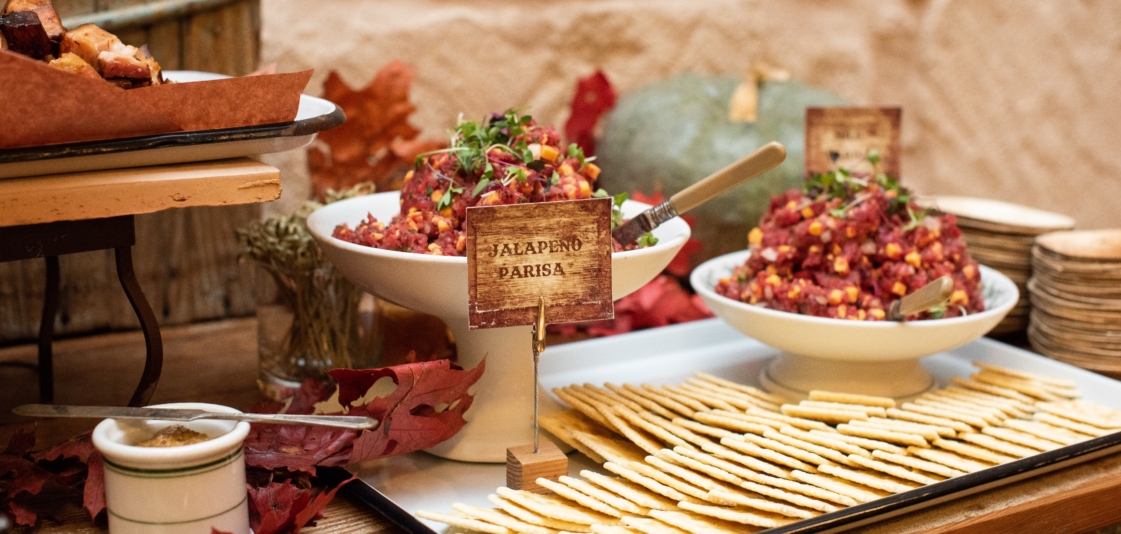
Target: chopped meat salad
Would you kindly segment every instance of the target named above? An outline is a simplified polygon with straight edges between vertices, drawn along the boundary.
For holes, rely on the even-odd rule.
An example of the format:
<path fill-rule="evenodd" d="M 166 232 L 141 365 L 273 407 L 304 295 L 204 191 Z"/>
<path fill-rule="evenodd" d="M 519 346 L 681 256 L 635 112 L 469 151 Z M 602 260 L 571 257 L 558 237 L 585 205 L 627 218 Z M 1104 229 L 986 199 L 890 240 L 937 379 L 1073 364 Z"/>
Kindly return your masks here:
<path fill-rule="evenodd" d="M 783 311 L 823 317 L 854 320 L 885 320 L 886 310 L 893 301 L 944 275 L 952 276 L 954 287 L 950 302 L 907 319 L 933 319 L 959 316 L 984 311 L 978 263 L 968 255 L 954 216 L 926 212 L 911 200 L 909 192 L 894 179 L 875 172 L 880 157 L 874 152 L 868 156 L 874 172 L 864 176 L 842 170 L 812 177 L 802 189 L 793 189 L 773 198 L 759 226 L 749 233 L 750 258 L 729 277 L 720 280 L 714 289 L 721 295 L 744 302 Z"/>

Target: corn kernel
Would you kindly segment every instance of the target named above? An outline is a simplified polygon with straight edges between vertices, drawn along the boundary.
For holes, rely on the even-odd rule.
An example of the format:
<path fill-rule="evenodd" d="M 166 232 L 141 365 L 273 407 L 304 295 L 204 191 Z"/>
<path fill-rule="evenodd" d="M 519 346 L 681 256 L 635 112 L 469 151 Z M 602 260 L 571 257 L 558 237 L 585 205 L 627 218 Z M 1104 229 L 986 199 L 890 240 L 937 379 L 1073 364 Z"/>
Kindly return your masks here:
<path fill-rule="evenodd" d="M 584 174 L 593 180 L 597 178 L 601 171 L 599 167 L 591 163 L 586 163 L 583 168 Z"/>
<path fill-rule="evenodd" d="M 442 232 L 451 229 L 451 227 L 445 219 L 441 217 L 433 217 L 432 222 L 438 227 L 438 231 Z"/>
<path fill-rule="evenodd" d="M 862 321 L 866 319 L 867 315 L 865 311 L 866 310 L 859 310 L 857 316 L 858 320 Z"/>
<path fill-rule="evenodd" d="M 551 146 L 546 145 L 542 144 L 540 149 L 541 155 L 541 159 L 553 162 L 555 161 L 559 154 L 559 150 Z"/>
<path fill-rule="evenodd" d="M 803 208 L 801 212 L 802 216 L 807 219 L 812 218 L 815 216 L 814 212 L 812 208 L 807 206 L 807 207 Z"/>
<path fill-rule="evenodd" d="M 955 290 L 951 295 L 950 302 L 954 304 L 958 304 L 964 306 L 968 306 L 969 302 L 969 298 L 964 290 Z"/>
<path fill-rule="evenodd" d="M 907 286 L 901 282 L 896 281 L 892 287 L 891 292 L 899 296 L 904 296 L 907 290 Z"/>
<path fill-rule="evenodd" d="M 898 259 L 898 258 L 902 252 L 901 248 L 898 244 L 894 243 L 888 243 L 885 248 L 885 255 L 892 259 Z"/>
<path fill-rule="evenodd" d="M 776 274 L 772 274 L 765 279 L 765 283 L 769 285 L 776 286 L 781 283 L 781 278 Z"/>
<path fill-rule="evenodd" d="M 465 234 L 461 234 L 458 238 L 456 242 L 456 250 L 462 252 L 465 248 L 465 238 L 466 240 Z"/>
<path fill-rule="evenodd" d="M 760 245 L 762 241 L 763 237 L 763 233 L 760 228 L 756 227 L 749 232 L 748 237 L 749 244 L 756 245 Z"/>
<path fill-rule="evenodd" d="M 833 254 L 840 254 L 842 250 L 842 249 L 839 244 L 834 244 L 833 249 Z"/>
<path fill-rule="evenodd" d="M 839 274 L 844 275 L 849 272 L 849 264 L 847 259 L 843 257 L 837 257 L 834 262 L 834 270 Z"/>
<path fill-rule="evenodd" d="M 855 227 L 851 226 L 847 226 L 845 232 L 847 238 L 854 238 L 856 234 L 856 230 Z"/>
<path fill-rule="evenodd" d="M 440 215 L 445 218 L 450 220 L 454 214 L 453 210 L 449 207 L 450 208 L 445 208 L 439 212 Z"/>
<path fill-rule="evenodd" d="M 838 318 L 842 319 L 846 318 L 847 312 L 847 306 L 843 304 L 838 307 Z"/>
<path fill-rule="evenodd" d="M 778 252 L 783 253 L 789 252 L 790 248 L 790 247 L 786 245 L 782 245 L 778 247 Z"/>
<path fill-rule="evenodd" d="M 839 289 L 835 289 L 830 292 L 828 299 L 828 303 L 831 305 L 839 305 L 842 301 L 844 297 L 843 291 Z"/>
<path fill-rule="evenodd" d="M 721 284 L 730 284 L 730 279 L 726 277 L 724 278 L 720 278 L 718 281 L 718 285 Z"/>
<path fill-rule="evenodd" d="M 966 279 L 972 279 L 976 273 L 976 268 L 971 264 L 963 267 L 962 272 Z"/>
<path fill-rule="evenodd" d="M 418 227 L 416 223 L 412 218 L 408 218 L 407 220 L 406 218 L 406 224 L 409 229 L 415 231 L 419 228 Z"/>
<path fill-rule="evenodd" d="M 874 308 L 869 311 L 870 315 L 875 318 L 881 320 L 885 318 L 885 314 L 884 310 L 878 308 Z"/>
<path fill-rule="evenodd" d="M 849 303 L 855 303 L 857 299 L 859 291 L 858 287 L 848 287 L 844 289 Z"/>
<path fill-rule="evenodd" d="M 920 267 L 922 262 L 921 257 L 915 250 L 905 255 L 905 262 L 917 268 Z"/>
<path fill-rule="evenodd" d="M 435 243 L 430 244 L 432 245 L 428 245 L 428 253 L 437 256 L 444 256 L 444 251 L 440 250 L 440 246 Z"/>
<path fill-rule="evenodd" d="M 433 202 L 439 203 L 445 193 L 441 190 L 436 190 L 432 192 L 430 197 Z"/>
<path fill-rule="evenodd" d="M 888 199 L 893 199 L 897 198 L 897 192 L 893 190 L 890 190 L 885 192 L 885 197 L 890 198 Z"/>
<path fill-rule="evenodd" d="M 384 238 L 384 234 L 375 232 L 375 233 L 371 234 L 375 241 L 379 241 Z"/>
<path fill-rule="evenodd" d="M 808 230 L 809 234 L 816 236 L 820 236 L 822 234 L 823 228 L 819 221 L 814 221 L 809 225 Z"/>
<path fill-rule="evenodd" d="M 797 202 L 793 200 L 792 200 L 787 203 L 786 208 L 787 209 L 792 211 L 796 209 L 797 207 Z"/>
<path fill-rule="evenodd" d="M 404 178 L 404 181 L 409 181 L 414 175 L 415 174 L 413 170 L 409 170 L 406 174 Z"/>
<path fill-rule="evenodd" d="M 774 265 L 768 265 L 765 270 L 769 273 L 773 274 L 777 273 L 777 270 Z"/>
<path fill-rule="evenodd" d="M 797 285 L 796 285 L 792 287 L 788 293 L 788 298 L 794 299 L 795 298 L 799 295 L 801 291 L 801 287 Z"/>
<path fill-rule="evenodd" d="M 586 199 L 591 198 L 591 191 L 590 184 L 585 180 L 579 180 L 580 199 Z"/>
<path fill-rule="evenodd" d="M 571 166 L 567 164 L 562 164 L 558 169 L 561 176 L 567 176 L 573 174 L 573 170 Z"/>

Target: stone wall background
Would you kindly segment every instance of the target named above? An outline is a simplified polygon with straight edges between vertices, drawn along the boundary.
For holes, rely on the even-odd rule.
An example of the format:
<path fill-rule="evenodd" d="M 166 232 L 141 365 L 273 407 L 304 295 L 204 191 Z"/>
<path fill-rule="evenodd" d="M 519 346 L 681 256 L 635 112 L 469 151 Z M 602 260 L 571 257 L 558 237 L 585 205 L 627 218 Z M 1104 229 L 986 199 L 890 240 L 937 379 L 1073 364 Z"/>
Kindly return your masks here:
<path fill-rule="evenodd" d="M 460 112 L 471 118 L 512 106 L 530 105 L 536 118 L 562 125 L 578 78 L 602 68 L 620 93 L 681 72 L 741 75 L 757 60 L 783 67 L 804 82 L 833 91 L 859 105 L 903 105 L 903 180 L 920 192 L 996 198 L 1069 214 L 1084 228 L 1121 227 L 1116 202 L 1121 190 L 1121 2 L 1106 0 L 1003 2 L 992 0 L 562 0 L 552 2 L 480 0 L 330 0 L 262 0 L 262 64 L 278 62 L 281 72 L 317 68 L 308 93 L 319 94 L 328 71 L 335 70 L 353 87 L 364 87 L 383 64 L 399 58 L 418 70 L 411 97 L 418 110 L 412 121 L 428 136 L 442 136 Z M 267 159 L 284 170 L 285 197 L 265 210 L 290 211 L 308 194 L 306 156 L 300 151 Z"/>

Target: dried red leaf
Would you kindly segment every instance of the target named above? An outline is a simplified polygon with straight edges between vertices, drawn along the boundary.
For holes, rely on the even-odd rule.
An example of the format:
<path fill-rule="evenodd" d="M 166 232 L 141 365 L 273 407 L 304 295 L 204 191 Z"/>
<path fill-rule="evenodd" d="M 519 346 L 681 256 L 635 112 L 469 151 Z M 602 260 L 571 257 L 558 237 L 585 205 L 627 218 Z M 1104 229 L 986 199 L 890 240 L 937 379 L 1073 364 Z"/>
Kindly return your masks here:
<path fill-rule="evenodd" d="M 83 505 L 89 513 L 91 518 L 96 518 L 102 511 L 106 509 L 106 500 L 103 457 L 100 451 L 94 450 L 89 457 L 87 474 L 83 491 Z"/>
<path fill-rule="evenodd" d="M 333 498 L 339 489 L 354 479 L 353 477 L 326 491 L 319 491 L 312 489 L 301 489 L 287 480 L 280 482 L 271 482 L 260 487 L 247 486 L 249 497 L 250 526 L 256 534 L 284 534 L 295 533 L 305 526 L 314 525 L 315 521 L 322 517 L 322 510 Z"/>
<path fill-rule="evenodd" d="M 714 316 L 700 298 L 687 292 L 673 276 L 661 275 L 635 292 L 615 302 L 615 320 L 590 323 L 587 327 L 587 333 L 592 336 L 608 336 L 648 328 L 652 328 L 702 319 Z"/>
<path fill-rule="evenodd" d="M 339 383 L 339 402 L 345 407 L 349 407 L 348 415 L 367 415 L 381 421 L 376 429 L 362 432 L 354 443 L 349 459 L 352 463 L 429 448 L 455 435 L 466 422 L 463 415 L 474 399 L 466 391 L 481 377 L 485 367 L 485 360 L 474 369 L 463 370 L 446 359 L 402 365 L 374 370 L 360 370 L 338 369 L 330 373 Z M 364 397 L 374 383 L 382 377 L 389 377 L 397 385 L 391 394 L 379 398 L 375 398 L 367 404 L 354 406 L 353 403 Z"/>
<path fill-rule="evenodd" d="M 14 501 L 8 501 L 7 506 L 9 511 L 17 524 L 32 527 L 34 526 L 37 520 L 37 514 L 33 511 L 25 506 Z"/>
<path fill-rule="evenodd" d="M 602 71 L 598 70 L 593 74 L 578 80 L 576 93 L 571 104 L 571 114 L 564 126 L 564 132 L 567 140 L 574 142 L 583 149 L 584 153 L 589 156 L 594 155 L 595 149 L 595 129 L 601 117 L 614 107 L 616 100 L 616 92 Z"/>
<path fill-rule="evenodd" d="M 324 84 L 324 98 L 340 106 L 348 118 L 342 126 L 320 133 L 316 146 L 308 154 L 313 194 L 320 199 L 328 189 L 342 190 L 360 182 L 373 181 L 381 191 L 395 189 L 395 182 L 400 182 L 418 154 L 446 146 L 442 141 L 416 140 L 420 132 L 407 121 L 415 109 L 409 102 L 408 95 L 415 73 L 411 67 L 401 61 L 393 61 L 382 68 L 368 86 L 358 91 L 352 90 L 335 72 L 331 72 Z"/>
<path fill-rule="evenodd" d="M 73 487 L 85 482 L 83 503 L 93 518 L 105 508 L 104 481 L 101 454 L 93 447 L 90 433 L 83 434 L 58 445 L 33 454 L 26 453 L 34 441 L 34 432 L 21 432 L 16 434 L 0 456 L 0 509 L 7 508 L 20 524 L 32 526 L 37 518 L 36 513 L 17 501 L 22 493 L 38 494 L 45 483 L 49 481 Z"/>
<path fill-rule="evenodd" d="M 28 453 L 34 446 L 36 440 L 35 433 L 35 426 L 28 428 L 23 428 L 19 429 L 14 433 L 5 449 L 0 455 L 20 457 Z"/>
<path fill-rule="evenodd" d="M 244 444 L 247 465 L 271 470 L 276 469 L 286 469 L 293 472 L 303 472 L 315 475 L 315 466 L 335 466 L 346 465 L 349 454 L 349 448 L 357 437 L 357 431 L 315 426 L 253 424 Z"/>

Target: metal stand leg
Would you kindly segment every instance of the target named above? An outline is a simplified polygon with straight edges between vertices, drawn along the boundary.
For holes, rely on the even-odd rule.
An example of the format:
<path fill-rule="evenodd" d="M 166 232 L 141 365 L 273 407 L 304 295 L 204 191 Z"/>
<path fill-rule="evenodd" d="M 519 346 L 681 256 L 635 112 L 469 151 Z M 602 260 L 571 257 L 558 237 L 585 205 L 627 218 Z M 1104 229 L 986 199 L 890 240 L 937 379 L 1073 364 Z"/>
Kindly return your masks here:
<path fill-rule="evenodd" d="M 162 368 L 163 352 L 162 340 L 157 320 L 138 283 L 133 268 L 131 247 L 116 247 L 115 253 L 118 278 L 141 324 L 146 346 L 146 362 L 139 385 L 129 402 L 129 406 L 143 406 L 148 404 L 158 383 Z"/>
<path fill-rule="evenodd" d="M 57 256 L 46 256 L 46 278 L 43 307 L 38 342 L 38 357 L 39 391 L 40 402 L 44 404 L 52 404 L 54 399 L 53 380 L 52 346 L 54 323 L 59 303 L 60 277 L 59 260 Z"/>

